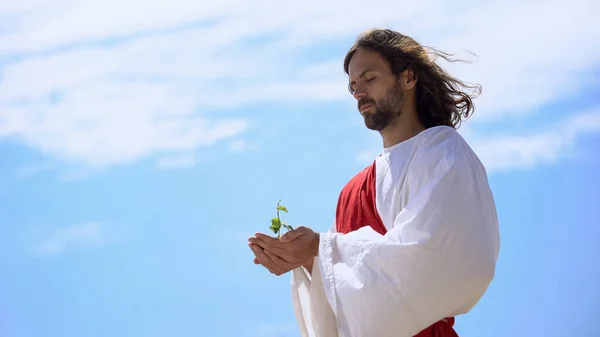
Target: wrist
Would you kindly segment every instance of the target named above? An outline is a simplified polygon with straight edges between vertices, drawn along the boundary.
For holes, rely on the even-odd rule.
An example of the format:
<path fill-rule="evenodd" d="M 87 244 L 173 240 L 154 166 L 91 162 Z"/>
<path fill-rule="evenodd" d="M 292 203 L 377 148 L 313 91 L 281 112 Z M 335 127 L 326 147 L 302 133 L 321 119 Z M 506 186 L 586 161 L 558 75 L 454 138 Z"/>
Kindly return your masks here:
<path fill-rule="evenodd" d="M 312 275 L 312 271 L 313 267 L 314 258 L 311 258 L 310 260 L 303 264 L 304 269 L 308 272 L 309 275 Z"/>
<path fill-rule="evenodd" d="M 304 267 L 310 271 L 311 271 L 313 265 L 314 259 L 314 258 L 309 259 L 311 260 L 306 261 L 303 265 Z"/>
<path fill-rule="evenodd" d="M 318 233 L 314 233 L 314 238 L 312 242 L 312 246 L 311 249 L 312 255 L 311 255 L 313 258 L 318 256 L 320 243 L 320 234 Z"/>

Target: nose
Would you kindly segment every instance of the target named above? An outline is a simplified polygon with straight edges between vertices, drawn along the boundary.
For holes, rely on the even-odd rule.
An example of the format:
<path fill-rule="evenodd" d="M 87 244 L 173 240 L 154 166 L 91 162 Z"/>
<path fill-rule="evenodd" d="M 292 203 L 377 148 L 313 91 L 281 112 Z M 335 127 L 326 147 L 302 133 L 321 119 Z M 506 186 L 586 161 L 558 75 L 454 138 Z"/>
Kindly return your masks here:
<path fill-rule="evenodd" d="M 354 91 L 353 95 L 356 100 L 360 100 L 362 98 L 366 97 L 366 91 L 361 87 L 363 86 L 357 86 L 355 91 Z"/>

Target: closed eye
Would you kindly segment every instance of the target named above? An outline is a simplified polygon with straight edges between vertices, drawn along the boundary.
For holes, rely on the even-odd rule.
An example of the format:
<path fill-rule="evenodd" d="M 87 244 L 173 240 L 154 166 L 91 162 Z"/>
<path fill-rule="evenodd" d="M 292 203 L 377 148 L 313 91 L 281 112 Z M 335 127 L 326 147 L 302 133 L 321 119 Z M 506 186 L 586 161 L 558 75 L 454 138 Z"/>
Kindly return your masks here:
<path fill-rule="evenodd" d="M 356 82 L 352 81 L 354 82 L 349 83 L 348 88 L 349 92 L 353 95 L 356 89 Z M 365 82 L 369 83 L 376 79 L 376 76 L 372 76 L 370 77 L 363 77 L 365 78 Z"/>

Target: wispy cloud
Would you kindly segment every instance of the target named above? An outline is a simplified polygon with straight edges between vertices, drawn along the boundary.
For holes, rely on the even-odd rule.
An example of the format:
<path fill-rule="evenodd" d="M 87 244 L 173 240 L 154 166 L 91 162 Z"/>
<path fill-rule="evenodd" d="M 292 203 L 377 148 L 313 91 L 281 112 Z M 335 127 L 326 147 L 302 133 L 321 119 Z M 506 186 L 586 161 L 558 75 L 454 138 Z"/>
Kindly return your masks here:
<path fill-rule="evenodd" d="M 502 134 L 483 137 L 473 137 L 471 144 L 489 172 L 509 171 L 515 169 L 532 169 L 545 164 L 553 164 L 558 160 L 573 153 L 573 146 L 578 139 L 591 133 L 600 132 L 600 109 L 577 115 L 532 135 L 518 135 Z"/>
<path fill-rule="evenodd" d="M 45 256 L 58 254 L 70 249 L 85 249 L 96 248 L 106 243 L 106 235 L 105 230 L 100 223 L 91 222 L 83 224 L 56 228 L 38 247 L 36 250 L 37 255 Z"/>
<path fill-rule="evenodd" d="M 228 144 L 228 150 L 232 152 L 242 152 L 246 151 L 249 147 L 248 143 L 246 141 L 242 140 L 234 140 Z"/>
<path fill-rule="evenodd" d="M 480 112 L 475 121 L 490 121 L 507 114 L 531 114 L 535 107 L 568 97 L 598 81 L 588 70 L 600 61 L 600 50 L 591 41 L 600 40 L 600 30 L 596 29 L 595 16 L 600 4 L 590 0 L 538 2 L 534 0 L 485 3 L 470 1 L 449 5 L 440 0 L 406 3 L 378 0 L 370 4 L 370 15 L 364 15 L 364 3 L 356 1 L 338 2 L 299 1 L 280 3 L 273 0 L 252 1 L 238 0 L 211 3 L 180 0 L 149 6 L 139 1 L 88 1 L 60 0 L 51 2 L 37 1 L 2 3 L 0 13 L 4 31 L 0 35 L 0 91 L 0 137 L 11 137 L 60 159 L 83 163 L 95 167 L 129 163 L 150 156 L 169 158 L 238 137 L 253 126 L 251 116 L 221 117 L 213 112 L 254 103 L 277 102 L 307 103 L 349 100 L 340 63 L 344 50 L 335 50 L 309 62 L 305 56 L 313 53 L 316 46 L 338 42 L 349 45 L 360 30 L 374 26 L 387 26 L 406 32 L 426 44 L 450 51 L 466 48 L 478 54 L 477 62 L 469 65 L 446 65 L 451 72 L 466 80 L 481 83 L 485 89 L 477 104 Z M 242 149 L 241 143 L 228 143 L 231 150 Z M 460 19 L 447 13 L 455 12 L 460 7 Z"/>
<path fill-rule="evenodd" d="M 40 162 L 33 164 L 24 166 L 17 169 L 16 174 L 17 178 L 26 178 L 35 174 L 56 169 L 56 163 L 50 162 Z"/>

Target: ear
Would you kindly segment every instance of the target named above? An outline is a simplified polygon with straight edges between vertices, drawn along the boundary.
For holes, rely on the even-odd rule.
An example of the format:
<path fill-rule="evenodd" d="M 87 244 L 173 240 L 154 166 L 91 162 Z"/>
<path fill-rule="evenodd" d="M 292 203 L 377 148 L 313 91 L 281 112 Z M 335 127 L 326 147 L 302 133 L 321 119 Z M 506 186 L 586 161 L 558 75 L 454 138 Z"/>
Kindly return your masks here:
<path fill-rule="evenodd" d="M 402 77 L 403 85 L 405 90 L 410 90 L 414 88 L 416 86 L 417 82 L 417 78 L 416 74 L 412 68 L 409 68 L 402 73 Z"/>

